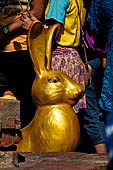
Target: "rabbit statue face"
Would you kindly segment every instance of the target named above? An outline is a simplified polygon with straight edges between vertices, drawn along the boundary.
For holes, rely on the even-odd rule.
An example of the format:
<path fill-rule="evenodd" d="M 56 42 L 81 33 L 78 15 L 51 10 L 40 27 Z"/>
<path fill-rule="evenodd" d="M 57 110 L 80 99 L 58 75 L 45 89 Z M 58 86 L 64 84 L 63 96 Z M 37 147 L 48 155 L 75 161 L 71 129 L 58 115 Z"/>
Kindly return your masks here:
<path fill-rule="evenodd" d="M 83 95 L 83 90 L 80 85 L 79 85 L 74 81 L 66 75 L 63 74 L 63 73 L 56 71 L 47 71 L 46 73 L 45 71 L 42 77 L 43 78 L 36 78 L 33 84 L 32 91 L 32 95 L 35 102 L 39 105 L 43 105 L 47 104 L 47 105 L 63 103 L 67 103 L 72 105 L 77 103 L 79 98 Z"/>

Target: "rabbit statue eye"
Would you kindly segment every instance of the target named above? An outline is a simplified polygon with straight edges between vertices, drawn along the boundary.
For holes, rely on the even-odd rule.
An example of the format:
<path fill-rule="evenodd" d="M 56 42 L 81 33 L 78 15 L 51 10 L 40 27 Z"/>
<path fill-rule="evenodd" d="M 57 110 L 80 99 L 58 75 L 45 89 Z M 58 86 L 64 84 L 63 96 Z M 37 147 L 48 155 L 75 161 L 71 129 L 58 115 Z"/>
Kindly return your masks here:
<path fill-rule="evenodd" d="M 60 78 L 59 78 L 55 76 L 50 78 L 49 77 L 48 82 L 55 83 L 60 82 Z"/>

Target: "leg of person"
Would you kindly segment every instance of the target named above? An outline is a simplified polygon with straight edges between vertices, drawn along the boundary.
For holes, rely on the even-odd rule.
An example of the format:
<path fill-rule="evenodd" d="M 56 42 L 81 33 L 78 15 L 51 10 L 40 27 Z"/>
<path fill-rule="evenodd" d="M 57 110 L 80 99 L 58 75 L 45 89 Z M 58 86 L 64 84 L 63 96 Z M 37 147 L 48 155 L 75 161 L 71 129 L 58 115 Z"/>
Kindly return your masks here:
<path fill-rule="evenodd" d="M 86 89 L 86 95 L 87 107 L 88 108 L 84 109 L 85 114 L 84 112 L 84 126 L 86 133 L 90 136 L 91 140 L 93 143 L 95 147 L 97 153 L 106 153 L 105 145 L 104 142 L 105 144 L 104 133 L 104 122 L 100 121 L 99 117 L 100 111 L 99 106 L 98 106 L 96 97 L 94 88 L 94 84 L 93 83 L 88 87 Z"/>
<path fill-rule="evenodd" d="M 110 163 L 111 161 L 113 166 L 113 111 L 106 111 L 106 122 L 105 131 L 106 145 L 108 156 L 108 157 L 110 161 Z"/>
<path fill-rule="evenodd" d="M 88 63 L 91 65 L 92 69 L 92 82 L 87 88 L 86 86 L 86 90 L 85 95 L 86 93 L 87 108 L 83 110 L 82 116 L 83 126 L 86 133 L 90 138 L 94 146 L 97 153 L 106 153 L 105 143 L 104 134 L 104 122 L 99 120 L 101 119 L 99 117 L 101 111 L 98 104 L 95 89 L 95 80 L 94 80 L 96 76 L 97 71 L 100 65 L 100 63 L 99 59 L 95 59 Z"/>

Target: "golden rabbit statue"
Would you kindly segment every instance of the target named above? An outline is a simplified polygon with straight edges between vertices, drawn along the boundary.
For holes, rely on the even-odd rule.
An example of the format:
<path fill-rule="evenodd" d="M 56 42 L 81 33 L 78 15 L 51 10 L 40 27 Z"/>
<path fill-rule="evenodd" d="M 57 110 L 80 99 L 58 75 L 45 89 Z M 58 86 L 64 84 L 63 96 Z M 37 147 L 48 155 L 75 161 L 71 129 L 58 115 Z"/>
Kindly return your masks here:
<path fill-rule="evenodd" d="M 36 73 L 36 77 L 33 84 L 32 89 L 32 93 L 33 99 L 36 105 L 36 111 L 35 115 L 33 119 L 26 127 L 21 130 L 22 134 L 22 139 L 18 145 L 17 143 L 17 151 L 26 152 L 65 152 L 70 151 L 68 152 L 74 151 L 78 144 L 80 135 L 80 129 L 78 120 L 76 115 L 72 108 L 72 106 L 78 102 L 78 99 L 82 97 L 85 90 L 78 84 L 66 75 L 60 72 L 51 70 L 51 46 L 54 32 L 57 28 L 57 25 L 55 25 L 46 33 L 43 24 L 38 21 L 34 21 L 29 31 L 28 36 L 28 44 L 29 50 L 33 64 L 34 69 Z"/>

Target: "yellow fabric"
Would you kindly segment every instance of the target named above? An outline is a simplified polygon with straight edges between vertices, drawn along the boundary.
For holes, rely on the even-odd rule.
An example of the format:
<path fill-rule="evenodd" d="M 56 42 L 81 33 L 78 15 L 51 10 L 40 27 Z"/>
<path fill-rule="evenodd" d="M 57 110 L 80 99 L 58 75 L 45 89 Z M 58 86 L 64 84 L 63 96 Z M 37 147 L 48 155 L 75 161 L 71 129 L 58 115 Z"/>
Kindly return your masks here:
<path fill-rule="evenodd" d="M 76 0 L 70 0 L 69 0 L 69 4 L 70 3 L 68 11 L 67 11 L 65 16 L 64 25 L 63 24 L 62 29 L 59 37 L 57 41 L 57 45 L 58 44 L 62 46 L 77 47 L 79 45 L 80 35 L 80 19 L 78 13 L 78 8 L 76 2 Z M 81 18 L 82 20 L 83 12 L 83 0 L 77 0 L 78 1 L 79 9 Z M 45 17 L 47 16 L 48 8 L 49 8 L 49 4 L 50 0 L 49 0 L 48 5 L 46 9 Z"/>
<path fill-rule="evenodd" d="M 9 37 L 5 42 L 7 44 L 1 48 L 0 47 L 0 52 L 10 52 L 14 51 L 25 50 L 27 49 L 26 40 L 27 36 L 25 32 L 20 31 L 20 32 L 21 33 L 17 32 L 14 34 L 13 35 L 9 41 Z M 6 26 L 12 23 L 18 21 L 20 17 L 20 13 L 22 10 L 21 5 L 20 7 L 19 3 L 16 3 L 16 4 L 12 4 L 4 8 L 0 13 L 0 28 L 3 28 L 1 27 Z M 25 11 L 27 7 L 28 0 L 24 0 L 24 2 L 24 5 L 22 5 L 23 9 L 23 11 Z M 23 0 L 19 0 L 21 1 L 21 4 L 23 1 Z M 13 3 L 13 1 L 11 2 Z"/>

